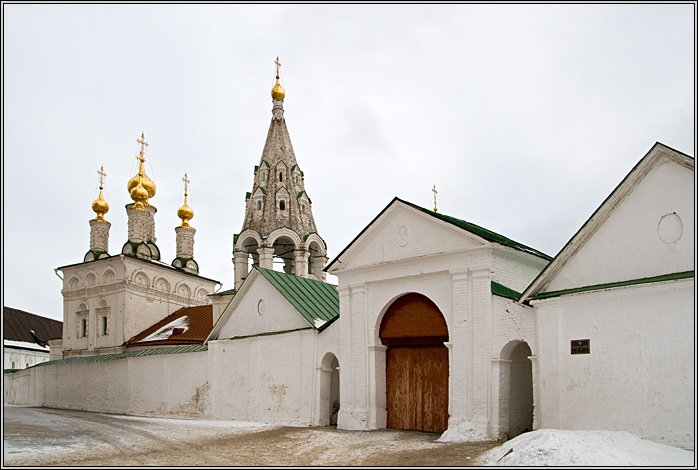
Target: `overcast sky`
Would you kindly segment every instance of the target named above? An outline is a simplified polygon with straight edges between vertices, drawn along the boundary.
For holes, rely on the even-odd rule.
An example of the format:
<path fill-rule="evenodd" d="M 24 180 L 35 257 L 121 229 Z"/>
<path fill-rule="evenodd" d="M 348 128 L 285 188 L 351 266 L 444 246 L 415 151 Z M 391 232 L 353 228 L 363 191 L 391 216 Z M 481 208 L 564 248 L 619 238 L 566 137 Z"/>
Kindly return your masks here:
<path fill-rule="evenodd" d="M 695 3 L 664 5 L 640 4 L 495 5 L 487 4 L 415 5 L 116 5 L 3 4 L 3 305 L 62 320 L 62 285 L 53 268 L 81 262 L 89 247 L 91 204 L 98 195 L 100 165 L 106 170 L 105 197 L 110 206 L 110 254 L 118 254 L 127 238 L 127 180 L 137 172 L 138 137 L 143 133 L 148 142 L 146 172 L 156 184 L 156 238 L 165 263 L 175 259 L 176 211 L 183 203 L 183 174 L 188 173 L 196 234 L 194 252 L 202 276 L 223 282 L 223 289 L 233 288 L 232 239 L 243 227 L 245 193 L 252 190 L 254 165 L 259 164 L 271 116 L 276 57 L 280 59 L 286 121 L 320 235 L 326 241 L 331 262 L 394 197 L 433 209 L 432 186 L 437 185 L 439 212 L 472 222 L 554 256 L 657 140 L 695 158 L 696 78 Z"/>

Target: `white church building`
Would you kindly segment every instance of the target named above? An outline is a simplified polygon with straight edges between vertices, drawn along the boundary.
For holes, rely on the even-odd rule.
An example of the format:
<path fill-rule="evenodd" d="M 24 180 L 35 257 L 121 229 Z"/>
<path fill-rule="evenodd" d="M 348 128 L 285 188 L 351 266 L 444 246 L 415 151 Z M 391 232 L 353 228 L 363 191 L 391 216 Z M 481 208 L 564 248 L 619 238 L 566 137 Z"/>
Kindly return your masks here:
<path fill-rule="evenodd" d="M 695 408 L 694 159 L 657 142 L 554 258 L 472 223 L 394 198 L 331 262 L 312 213 L 312 207 L 286 125 L 277 62 L 277 81 L 272 90 L 272 119 L 260 162 L 255 168 L 252 189 L 246 196 L 246 215 L 233 247 L 235 289 L 219 292 L 219 282 L 201 276 L 194 255 L 193 210 L 185 202 L 178 212 L 183 224 L 176 228 L 177 252 L 173 263 L 164 263 L 155 241 L 155 185 L 143 171 L 145 140 L 141 135 L 140 171 L 128 183 L 128 239 L 118 255 L 108 254 L 109 223 L 103 218 L 109 209 L 101 194 L 93 206 L 90 249 L 82 262 L 56 269 L 63 274 L 64 326 L 63 340 L 51 346 L 62 351 L 62 358 L 4 375 L 4 402 L 9 403 L 148 416 L 253 421 L 359 430 L 389 428 L 444 433 L 444 439 L 497 440 L 541 428 L 622 430 L 659 442 L 694 450 Z M 147 346 L 135 347 L 131 340 L 155 325 L 159 328 Z M 335 275 L 339 285 L 325 283 L 325 273 Z M 171 328 L 160 327 L 171 314 Z"/>

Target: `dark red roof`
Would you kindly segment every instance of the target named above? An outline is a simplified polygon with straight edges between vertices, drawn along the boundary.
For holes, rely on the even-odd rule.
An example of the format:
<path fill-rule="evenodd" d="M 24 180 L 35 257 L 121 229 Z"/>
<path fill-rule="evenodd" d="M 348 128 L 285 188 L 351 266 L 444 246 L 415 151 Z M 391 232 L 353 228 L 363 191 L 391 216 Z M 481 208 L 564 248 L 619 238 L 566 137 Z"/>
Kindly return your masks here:
<path fill-rule="evenodd" d="M 192 307 L 183 307 L 124 343 L 126 347 L 135 346 L 146 346 L 203 344 L 213 327 L 213 305 L 208 305 Z"/>

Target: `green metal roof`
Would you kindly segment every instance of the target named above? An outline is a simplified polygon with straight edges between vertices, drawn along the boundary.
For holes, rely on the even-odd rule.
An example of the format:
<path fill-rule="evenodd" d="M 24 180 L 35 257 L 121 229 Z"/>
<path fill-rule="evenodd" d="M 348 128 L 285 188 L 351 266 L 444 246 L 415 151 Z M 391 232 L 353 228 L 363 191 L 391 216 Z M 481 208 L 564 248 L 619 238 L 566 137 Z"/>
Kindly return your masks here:
<path fill-rule="evenodd" d="M 207 351 L 208 347 L 205 343 L 204 345 L 188 345 L 154 349 L 147 349 L 122 353 L 88 356 L 82 356 L 44 362 L 37 364 L 32 367 L 37 367 L 51 365 L 69 364 L 95 362 L 103 362 L 131 357 L 138 357 L 155 355 L 183 353 Z"/>
<path fill-rule="evenodd" d="M 510 299 L 517 300 L 521 297 L 521 293 L 507 287 L 494 281 L 491 281 L 491 290 L 493 294 L 508 298 Z"/>
<path fill-rule="evenodd" d="M 233 288 L 234 289 L 230 289 L 223 291 L 217 292 L 210 295 L 232 295 L 236 294 L 236 290 Z"/>
<path fill-rule="evenodd" d="M 258 267 L 255 267 L 298 311 L 316 330 L 322 331 L 339 317 L 339 298 L 336 286 L 322 282 Z"/>
<path fill-rule="evenodd" d="M 686 279 L 694 277 L 694 271 L 685 271 L 687 272 L 676 273 L 646 278 L 615 282 L 610 283 L 593 285 L 575 288 L 541 293 L 532 297 L 531 300 L 537 300 L 561 296 L 569 294 L 598 290 L 644 284 Z"/>
<path fill-rule="evenodd" d="M 355 242 L 394 204 L 398 201 L 419 211 L 468 231 L 489 241 L 503 245 L 532 254 L 548 261 L 553 259 L 551 256 L 491 231 L 472 223 L 436 212 L 395 197 L 342 251 L 339 255 L 326 266 L 324 270 L 328 273 L 330 269 Z"/>
<path fill-rule="evenodd" d="M 436 212 L 416 205 L 412 203 L 396 198 L 398 200 L 416 209 L 442 220 L 457 226 L 473 233 L 491 242 L 497 243 L 514 248 L 518 250 L 528 252 L 547 260 L 552 260 L 552 257 L 544 253 L 522 244 L 494 232 L 472 223 Z"/>

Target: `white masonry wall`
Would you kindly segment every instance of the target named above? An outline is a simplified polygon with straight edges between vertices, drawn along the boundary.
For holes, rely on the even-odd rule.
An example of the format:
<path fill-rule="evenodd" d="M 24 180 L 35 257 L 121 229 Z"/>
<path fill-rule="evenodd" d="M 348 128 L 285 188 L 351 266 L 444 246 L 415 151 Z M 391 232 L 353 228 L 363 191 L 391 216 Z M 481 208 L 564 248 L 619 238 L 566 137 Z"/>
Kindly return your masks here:
<path fill-rule="evenodd" d="M 319 334 L 313 329 L 279 335 L 260 336 L 238 340 L 225 340 L 210 342 L 208 351 L 193 353 L 166 354 L 125 358 L 116 360 L 40 366 L 4 375 L 4 402 L 9 404 L 39 406 L 143 416 L 212 419 L 227 419 L 305 425 L 329 425 L 331 359 L 338 356 L 338 323 Z"/>
<path fill-rule="evenodd" d="M 537 310 L 539 334 L 539 423 L 541 428 L 623 430 L 657 442 L 693 449 L 695 418 L 694 410 L 695 392 L 695 324 L 694 283 L 692 279 L 590 292 L 534 302 Z M 570 340 L 590 339 L 590 354 L 571 355 Z"/>

